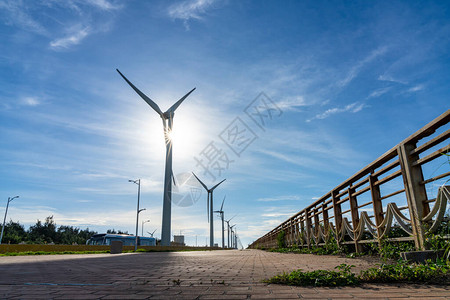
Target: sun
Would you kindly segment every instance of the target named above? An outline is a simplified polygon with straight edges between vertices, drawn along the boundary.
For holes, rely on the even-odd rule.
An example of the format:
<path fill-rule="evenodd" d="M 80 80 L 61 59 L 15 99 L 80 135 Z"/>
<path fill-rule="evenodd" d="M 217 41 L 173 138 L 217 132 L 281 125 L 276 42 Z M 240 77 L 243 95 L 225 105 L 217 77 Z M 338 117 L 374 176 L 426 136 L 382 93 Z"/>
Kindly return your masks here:
<path fill-rule="evenodd" d="M 173 125 L 172 131 L 168 132 L 168 137 L 171 139 L 173 147 L 173 153 L 177 160 L 180 159 L 184 160 L 193 157 L 198 154 L 201 149 L 198 148 L 203 136 L 198 123 L 195 119 L 180 114 L 176 116 L 175 121 Z"/>

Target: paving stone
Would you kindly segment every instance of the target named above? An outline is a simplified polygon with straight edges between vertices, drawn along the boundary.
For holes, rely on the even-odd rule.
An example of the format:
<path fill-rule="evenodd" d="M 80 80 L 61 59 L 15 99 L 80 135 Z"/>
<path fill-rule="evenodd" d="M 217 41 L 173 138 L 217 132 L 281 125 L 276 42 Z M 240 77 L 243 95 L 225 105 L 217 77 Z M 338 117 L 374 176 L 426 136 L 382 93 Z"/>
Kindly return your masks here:
<path fill-rule="evenodd" d="M 297 269 L 310 270 L 324 269 L 333 270 L 335 266 L 345 263 L 355 265 L 353 272 L 358 273 L 376 264 L 360 258 L 350 259 L 334 256 L 318 256 L 306 254 L 286 254 L 266 252 L 258 250 L 220 250 L 213 251 L 158 253 L 138 253 L 114 255 L 105 254 L 93 255 L 30 256 L 0 257 L 0 299 L 53 299 L 129 299 L 133 297 L 139 299 L 291 299 L 300 297 L 304 299 L 351 299 L 355 298 L 392 299 L 441 299 L 450 298 L 450 287 L 414 284 L 367 284 L 357 287 L 340 287 L 336 288 L 316 287 L 297 287 L 263 283 L 262 281 L 280 273 L 293 271 Z"/>

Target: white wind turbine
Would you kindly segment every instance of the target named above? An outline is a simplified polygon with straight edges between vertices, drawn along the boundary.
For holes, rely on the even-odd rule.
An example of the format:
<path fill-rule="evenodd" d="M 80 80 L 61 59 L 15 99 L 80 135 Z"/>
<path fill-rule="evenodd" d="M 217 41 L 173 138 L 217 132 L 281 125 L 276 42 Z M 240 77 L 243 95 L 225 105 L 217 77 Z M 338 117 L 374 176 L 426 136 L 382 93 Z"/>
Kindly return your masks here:
<path fill-rule="evenodd" d="M 213 212 L 218 213 L 219 213 L 221 218 L 222 224 L 222 248 L 225 248 L 224 241 L 224 214 L 223 207 L 226 196 L 224 196 L 220 210 L 216 211 Z"/>
<path fill-rule="evenodd" d="M 225 220 L 225 221 L 227 224 L 227 228 L 228 240 L 227 238 L 228 243 L 227 244 L 228 248 L 232 248 L 230 246 L 230 222 L 236 215 L 233 216 L 233 217 L 228 220 Z"/>
<path fill-rule="evenodd" d="M 210 223 L 210 247 L 214 247 L 214 241 L 213 220 L 213 193 L 214 189 L 218 187 L 221 183 L 223 183 L 226 179 L 223 180 L 211 188 L 209 190 L 206 185 L 193 173 L 195 177 L 204 188 L 207 192 L 207 208 L 208 220 Z"/>
<path fill-rule="evenodd" d="M 237 226 L 236 225 L 235 223 L 234 225 L 230 226 L 231 234 L 231 248 L 235 248 L 234 244 L 235 240 L 234 242 L 234 236 L 235 232 L 233 231 L 233 227 Z"/>
<path fill-rule="evenodd" d="M 152 233 L 148 232 L 146 233 L 150 234 L 150 235 L 152 238 L 157 229 L 155 229 Z"/>
<path fill-rule="evenodd" d="M 172 130 L 173 124 L 174 113 L 178 106 L 196 89 L 194 88 L 169 108 L 166 112 L 162 112 L 158 105 L 143 93 L 136 87 L 117 69 L 116 70 L 122 77 L 135 91 L 149 106 L 159 114 L 162 119 L 164 129 L 164 133 L 166 148 L 165 178 L 164 181 L 163 208 L 162 222 L 161 239 L 161 245 L 166 246 L 170 246 L 171 228 L 171 207 L 172 185 L 172 180 L 173 176 L 172 171 L 172 140 L 170 136 Z"/>

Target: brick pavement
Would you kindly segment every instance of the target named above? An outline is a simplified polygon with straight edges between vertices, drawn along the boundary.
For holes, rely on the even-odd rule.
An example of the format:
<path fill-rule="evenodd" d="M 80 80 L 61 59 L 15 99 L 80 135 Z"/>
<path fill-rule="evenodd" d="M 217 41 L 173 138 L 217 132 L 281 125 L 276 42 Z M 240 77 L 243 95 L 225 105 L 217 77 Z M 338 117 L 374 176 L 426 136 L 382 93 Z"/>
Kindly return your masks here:
<path fill-rule="evenodd" d="M 301 268 L 302 270 L 331 269 L 342 263 L 352 264 L 356 266 L 354 270 L 358 272 L 374 264 L 362 259 L 350 259 L 333 256 L 323 256 L 273 253 L 256 250 L 221 250 L 217 251 L 119 254 L 65 255 L 35 256 L 0 257 L 0 299 L 7 299 L 299 299 L 409 299 L 414 298 L 437 299 L 450 299 L 450 287 L 406 284 L 370 284 L 357 287 L 323 288 L 282 286 L 262 283 L 261 280 L 283 272 Z"/>

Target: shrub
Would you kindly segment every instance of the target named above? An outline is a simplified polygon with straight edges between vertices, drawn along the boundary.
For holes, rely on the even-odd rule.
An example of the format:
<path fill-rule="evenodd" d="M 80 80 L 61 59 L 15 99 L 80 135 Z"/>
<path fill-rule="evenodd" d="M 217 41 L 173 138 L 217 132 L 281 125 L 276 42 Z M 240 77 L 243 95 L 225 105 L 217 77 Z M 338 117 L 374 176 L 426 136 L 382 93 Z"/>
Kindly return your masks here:
<path fill-rule="evenodd" d="M 286 244 L 285 239 L 285 232 L 283 229 L 282 232 L 281 230 L 277 236 L 277 242 L 278 248 L 285 248 Z"/>

